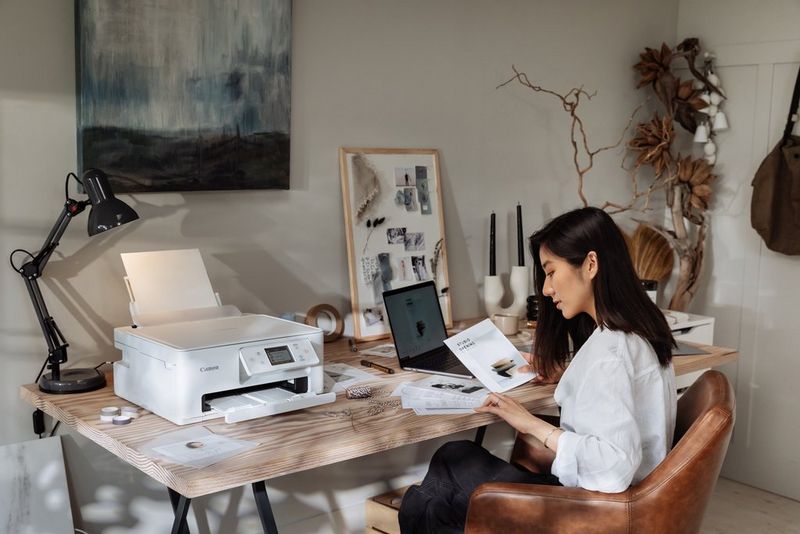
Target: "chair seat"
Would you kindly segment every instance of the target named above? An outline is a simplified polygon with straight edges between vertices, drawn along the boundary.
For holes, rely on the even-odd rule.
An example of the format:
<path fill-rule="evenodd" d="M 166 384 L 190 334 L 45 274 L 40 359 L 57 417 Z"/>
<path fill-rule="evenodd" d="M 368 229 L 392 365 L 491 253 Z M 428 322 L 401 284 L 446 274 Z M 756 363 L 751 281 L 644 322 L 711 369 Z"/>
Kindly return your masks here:
<path fill-rule="evenodd" d="M 465 532 L 472 534 L 539 532 L 550 533 L 625 533 L 670 534 L 699 532 L 704 514 L 712 495 L 725 456 L 735 420 L 733 390 L 724 374 L 711 370 L 704 373 L 678 400 L 674 446 L 665 459 L 643 481 L 621 493 L 611 494 L 557 486 L 542 486 L 526 484 L 490 483 L 480 485 L 471 495 Z M 531 457 L 537 453 L 523 437 L 518 436 L 511 462 L 524 466 L 541 466 L 541 458 Z"/>

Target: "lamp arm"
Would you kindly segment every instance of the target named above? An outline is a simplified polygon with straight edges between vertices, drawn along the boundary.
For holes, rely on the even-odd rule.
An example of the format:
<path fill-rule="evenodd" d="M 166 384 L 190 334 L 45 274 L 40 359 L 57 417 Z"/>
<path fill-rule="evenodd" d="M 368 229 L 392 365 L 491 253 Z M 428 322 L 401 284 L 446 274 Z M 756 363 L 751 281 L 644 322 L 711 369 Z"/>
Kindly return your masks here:
<path fill-rule="evenodd" d="M 52 377 L 56 380 L 60 380 L 60 364 L 67 362 L 67 350 L 68 344 L 53 318 L 48 311 L 39 286 L 38 280 L 71 220 L 76 215 L 83 211 L 90 202 L 67 199 L 63 209 L 39 251 L 33 258 L 21 266 L 18 270 L 19 274 L 23 277 L 39 323 L 48 346 L 48 366 L 52 371 Z"/>
<path fill-rule="evenodd" d="M 41 276 L 46 265 L 64 233 L 72 218 L 84 211 L 89 202 L 87 201 L 76 201 L 68 198 L 59 216 L 49 233 L 38 253 L 30 261 L 25 263 L 19 270 L 20 274 L 27 279 L 32 277 L 37 278 Z"/>

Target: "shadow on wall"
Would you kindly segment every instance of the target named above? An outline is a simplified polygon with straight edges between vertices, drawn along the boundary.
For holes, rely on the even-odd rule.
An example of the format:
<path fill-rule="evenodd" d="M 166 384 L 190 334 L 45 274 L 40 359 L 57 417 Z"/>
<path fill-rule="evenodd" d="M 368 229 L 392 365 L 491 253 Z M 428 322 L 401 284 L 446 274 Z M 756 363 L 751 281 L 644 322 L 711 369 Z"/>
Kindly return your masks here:
<path fill-rule="evenodd" d="M 212 254 L 235 274 L 236 285 L 243 293 L 242 298 L 251 297 L 259 299 L 241 311 L 254 312 L 260 309 L 277 316 L 285 312 L 305 313 L 312 305 L 324 302 L 331 304 L 339 310 L 343 316 L 349 311 L 349 303 L 341 293 L 327 292 L 317 284 L 322 280 L 314 274 L 314 270 L 295 262 L 291 262 L 291 257 L 281 252 L 276 253 L 254 247 L 249 250 Z M 348 287 L 342 286 L 342 293 L 348 293 Z M 231 282 L 226 280 L 225 285 L 231 287 Z M 315 268 L 320 268 L 324 262 L 320 262 Z M 304 302 L 306 307 L 302 308 Z"/>

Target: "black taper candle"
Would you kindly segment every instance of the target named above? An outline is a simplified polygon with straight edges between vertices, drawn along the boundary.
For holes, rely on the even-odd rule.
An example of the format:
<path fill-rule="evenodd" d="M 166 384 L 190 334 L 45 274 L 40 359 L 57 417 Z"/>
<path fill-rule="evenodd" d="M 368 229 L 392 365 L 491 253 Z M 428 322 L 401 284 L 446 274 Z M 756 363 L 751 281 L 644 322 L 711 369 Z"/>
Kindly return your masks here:
<path fill-rule="evenodd" d="M 492 212 L 490 218 L 490 230 L 489 253 L 489 275 L 492 276 L 496 275 L 496 256 L 495 233 L 495 221 L 496 217 L 494 212 Z"/>
<path fill-rule="evenodd" d="M 522 218 L 522 213 L 521 206 L 518 202 L 516 209 L 517 221 L 517 233 L 518 255 L 518 266 L 525 266 L 524 251 L 523 241 Z"/>

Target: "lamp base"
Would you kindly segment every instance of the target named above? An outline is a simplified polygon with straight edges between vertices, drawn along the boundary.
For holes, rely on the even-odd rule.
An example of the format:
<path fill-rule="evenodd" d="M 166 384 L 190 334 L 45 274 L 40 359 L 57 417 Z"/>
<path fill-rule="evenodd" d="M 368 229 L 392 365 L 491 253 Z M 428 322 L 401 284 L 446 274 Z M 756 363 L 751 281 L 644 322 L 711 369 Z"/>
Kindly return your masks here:
<path fill-rule="evenodd" d="M 67 394 L 87 392 L 100 389 L 106 386 L 106 377 L 95 369 L 87 368 L 60 369 L 60 379 L 56 380 L 52 378 L 52 372 L 42 376 L 39 382 L 39 387 L 41 391 L 54 394 Z"/>

